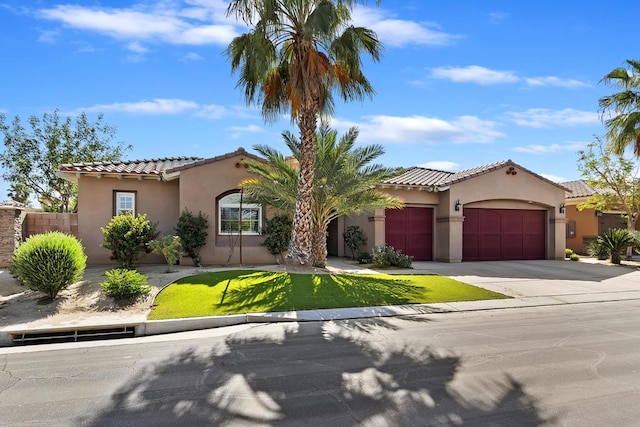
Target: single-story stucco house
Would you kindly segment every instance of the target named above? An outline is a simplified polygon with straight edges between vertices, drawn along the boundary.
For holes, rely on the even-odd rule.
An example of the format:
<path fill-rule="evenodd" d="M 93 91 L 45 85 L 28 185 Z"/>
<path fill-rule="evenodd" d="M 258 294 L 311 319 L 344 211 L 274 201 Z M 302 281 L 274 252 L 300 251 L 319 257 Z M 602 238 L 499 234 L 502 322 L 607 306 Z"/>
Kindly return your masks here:
<path fill-rule="evenodd" d="M 627 222 L 623 211 L 614 209 L 601 211 L 590 208 L 578 209 L 578 205 L 584 203 L 597 192 L 582 180 L 567 182 L 561 184 L 569 190 L 566 194 L 566 217 L 567 221 L 566 236 L 566 246 L 577 253 L 584 254 L 588 245 L 594 238 L 612 228 L 627 228 Z M 636 229 L 640 231 L 640 222 L 636 222 Z"/>
<path fill-rule="evenodd" d="M 348 225 L 360 225 L 368 238 L 367 249 L 383 244 L 391 245 L 418 260 L 452 262 L 488 260 L 557 259 L 564 257 L 565 239 L 565 218 L 564 214 L 565 188 L 507 160 L 455 173 L 417 167 L 408 168 L 400 175 L 383 183 L 378 189 L 400 198 L 405 202 L 404 208 L 397 210 L 379 210 L 362 215 L 340 218 L 331 224 L 328 237 L 329 255 L 346 256 L 342 233 Z M 235 238 L 240 205 L 239 183 L 249 176 L 242 159 L 258 158 L 241 148 L 234 152 L 207 159 L 188 157 L 130 161 L 64 164 L 60 166 L 59 175 L 78 184 L 78 235 L 86 249 L 89 264 L 109 263 L 109 251 L 100 247 L 103 237 L 100 228 L 105 226 L 113 216 L 124 211 L 146 215 L 149 220 L 156 222 L 162 234 L 173 234 L 180 213 L 186 208 L 197 214 L 200 210 L 209 217 L 208 243 L 200 250 L 203 264 L 224 264 L 229 257 L 231 239 Z M 260 234 L 263 221 L 274 213 L 264 207 L 244 204 L 243 213 L 255 222 L 251 230 L 242 234 L 242 262 L 251 264 L 272 263 L 275 258 L 261 245 L 263 238 Z M 240 254 L 238 239 L 230 263 L 238 263 Z M 146 257 L 147 262 L 157 262 L 158 258 Z"/>

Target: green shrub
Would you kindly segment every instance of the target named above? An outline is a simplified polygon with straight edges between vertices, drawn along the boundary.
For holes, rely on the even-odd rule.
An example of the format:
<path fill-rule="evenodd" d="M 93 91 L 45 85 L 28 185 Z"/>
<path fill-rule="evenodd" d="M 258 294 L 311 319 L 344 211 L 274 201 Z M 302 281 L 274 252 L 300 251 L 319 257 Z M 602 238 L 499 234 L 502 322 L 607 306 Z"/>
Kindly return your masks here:
<path fill-rule="evenodd" d="M 589 256 L 595 257 L 599 260 L 605 260 L 609 258 L 610 254 L 609 250 L 600 242 L 596 238 L 590 242 L 586 248 L 586 251 Z"/>
<path fill-rule="evenodd" d="M 373 262 L 373 256 L 370 252 L 364 251 L 359 251 L 357 257 L 358 262 L 361 264 L 369 264 Z"/>
<path fill-rule="evenodd" d="M 569 258 L 572 261 L 579 261 L 580 258 L 578 254 L 572 253 Z"/>
<path fill-rule="evenodd" d="M 602 234 L 595 239 L 609 251 L 611 262 L 614 264 L 620 264 L 621 260 L 622 254 L 629 246 L 633 246 L 635 242 L 634 234 L 627 229 L 613 228 Z"/>
<path fill-rule="evenodd" d="M 356 259 L 356 254 L 362 245 L 366 244 L 367 240 L 366 236 L 362 230 L 359 226 L 348 226 L 343 233 L 343 236 L 345 244 L 352 252 L 352 259 Z"/>
<path fill-rule="evenodd" d="M 104 240 L 103 247 L 111 250 L 111 254 L 110 259 L 119 262 L 123 268 L 131 269 L 134 263 L 139 260 L 142 255 L 150 251 L 148 243 L 153 240 L 158 236 L 157 226 L 146 219 L 146 215 L 144 214 L 133 217 L 129 211 L 127 213 L 113 217 L 107 226 L 101 229 L 104 236 Z"/>
<path fill-rule="evenodd" d="M 279 258 L 281 254 L 287 250 L 289 245 L 292 229 L 292 221 L 286 215 L 279 215 L 265 221 L 265 224 L 263 228 L 263 233 L 266 237 L 263 244 L 271 254 L 275 255 L 277 262 L 281 262 Z"/>
<path fill-rule="evenodd" d="M 185 254 L 191 258 L 195 266 L 201 266 L 201 259 L 199 254 L 201 247 L 206 244 L 206 239 L 208 235 L 207 230 L 209 225 L 207 216 L 201 212 L 196 216 L 186 208 L 182 213 L 175 228 L 176 234 L 180 238 Z"/>
<path fill-rule="evenodd" d="M 574 251 L 572 249 L 566 248 L 565 251 L 565 258 L 569 260 L 574 253 Z"/>
<path fill-rule="evenodd" d="M 134 299 L 147 294 L 151 291 L 151 287 L 147 285 L 147 277 L 135 270 L 121 269 L 113 269 L 105 272 L 107 278 L 101 285 L 106 295 L 118 299 Z"/>
<path fill-rule="evenodd" d="M 20 283 L 29 289 L 46 293 L 49 297 L 54 298 L 62 290 L 81 279 L 86 266 L 86 256 L 80 243 L 75 237 L 58 232 L 51 232 L 30 237 L 16 249 L 11 261 L 11 270 Z"/>
<path fill-rule="evenodd" d="M 390 246 L 381 245 L 373 248 L 372 253 L 374 267 L 381 268 L 395 267 L 406 268 L 411 268 L 412 262 L 412 257 L 401 253 L 401 251 L 397 250 Z"/>
<path fill-rule="evenodd" d="M 166 272 L 171 272 L 171 267 L 176 264 L 179 259 L 182 255 L 181 244 L 181 239 L 177 236 L 172 236 L 166 235 L 149 242 L 149 247 L 153 253 L 164 256 L 167 263 L 167 268 Z"/>

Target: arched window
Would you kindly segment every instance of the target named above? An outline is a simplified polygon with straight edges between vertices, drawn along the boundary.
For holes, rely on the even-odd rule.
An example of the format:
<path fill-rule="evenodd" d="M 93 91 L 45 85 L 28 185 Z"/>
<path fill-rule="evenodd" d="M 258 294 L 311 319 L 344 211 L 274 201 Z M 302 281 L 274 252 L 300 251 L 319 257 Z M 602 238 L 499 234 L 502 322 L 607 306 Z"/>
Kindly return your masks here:
<path fill-rule="evenodd" d="M 242 233 L 248 235 L 260 235 L 262 219 L 262 207 L 258 204 L 252 204 L 242 203 L 242 215 L 240 215 L 241 206 L 241 193 L 233 193 L 220 198 L 218 204 L 218 230 L 219 234 L 238 234 L 240 229 L 240 216 L 242 217 Z"/>

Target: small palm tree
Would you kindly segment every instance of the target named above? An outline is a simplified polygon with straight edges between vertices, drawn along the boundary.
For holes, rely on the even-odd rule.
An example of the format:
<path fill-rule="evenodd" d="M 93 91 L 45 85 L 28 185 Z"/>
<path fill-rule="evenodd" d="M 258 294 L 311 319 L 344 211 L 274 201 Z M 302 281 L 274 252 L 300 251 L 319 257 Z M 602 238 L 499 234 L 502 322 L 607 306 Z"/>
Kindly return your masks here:
<path fill-rule="evenodd" d="M 275 120 L 282 113 L 289 111 L 293 122 L 298 124 L 301 139 L 296 202 L 293 217 L 293 231 L 287 257 L 305 265 L 309 260 L 312 246 L 313 220 L 314 146 L 319 113 L 329 114 L 333 112 L 332 90 L 336 89 L 344 100 L 358 100 L 373 93 L 373 88 L 362 72 L 361 52 L 368 53 L 375 62 L 379 59 L 381 44 L 371 29 L 349 25 L 354 3 L 365 3 L 365 0 L 231 0 L 227 11 L 227 15 L 235 15 L 252 27 L 250 31 L 234 39 L 228 47 L 227 54 L 230 58 L 232 71 L 240 70 L 238 86 L 244 88 L 247 102 L 261 104 L 263 116 L 268 120 Z"/>
<path fill-rule="evenodd" d="M 322 124 L 317 134 L 315 148 L 315 170 L 312 212 L 312 225 L 313 229 L 311 261 L 312 265 L 322 267 L 326 264 L 327 250 L 326 241 L 328 224 L 339 216 L 356 214 L 379 208 L 400 208 L 403 201 L 375 190 L 376 185 L 398 174 L 398 170 L 371 163 L 385 152 L 380 145 L 375 145 L 353 148 L 359 132 L 353 127 L 338 140 L 336 131 L 331 129 L 328 125 Z M 289 132 L 283 132 L 284 141 L 293 154 L 293 159 L 286 157 L 271 147 L 260 145 L 254 147 L 267 161 L 244 160 L 249 166 L 248 171 L 258 177 L 248 179 L 241 183 L 245 193 L 253 201 L 271 206 L 280 211 L 290 214 L 295 208 L 298 179 L 297 164 L 301 156 L 301 142 Z"/>
<path fill-rule="evenodd" d="M 597 237 L 596 241 L 608 250 L 610 254 L 612 264 L 621 264 L 622 253 L 625 252 L 628 247 L 633 246 L 636 242 L 634 234 L 626 229 L 614 228 Z"/>
<path fill-rule="evenodd" d="M 616 68 L 608 73 L 600 81 L 617 87 L 622 90 L 609 96 L 602 97 L 599 101 L 599 108 L 603 114 L 607 112 L 612 113 L 610 118 L 604 121 L 607 128 L 607 137 L 616 153 L 622 154 L 629 145 L 633 146 L 636 157 L 640 157 L 640 61 L 632 60 L 626 60 L 627 68 L 622 67 Z"/>

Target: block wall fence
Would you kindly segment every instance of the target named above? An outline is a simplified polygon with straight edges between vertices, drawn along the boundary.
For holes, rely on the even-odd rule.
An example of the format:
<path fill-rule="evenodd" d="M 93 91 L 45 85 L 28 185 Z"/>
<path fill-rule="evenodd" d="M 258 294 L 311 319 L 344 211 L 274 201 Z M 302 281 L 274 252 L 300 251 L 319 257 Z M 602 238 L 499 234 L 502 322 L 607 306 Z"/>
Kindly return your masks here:
<path fill-rule="evenodd" d="M 51 231 L 58 231 L 78 237 L 78 218 L 76 213 L 59 213 L 37 212 L 30 212 L 23 209 L 11 206 L 0 206 L 0 266 L 5 267 L 8 265 L 14 251 L 22 241 L 31 236 L 37 234 L 45 233 Z"/>

